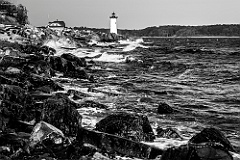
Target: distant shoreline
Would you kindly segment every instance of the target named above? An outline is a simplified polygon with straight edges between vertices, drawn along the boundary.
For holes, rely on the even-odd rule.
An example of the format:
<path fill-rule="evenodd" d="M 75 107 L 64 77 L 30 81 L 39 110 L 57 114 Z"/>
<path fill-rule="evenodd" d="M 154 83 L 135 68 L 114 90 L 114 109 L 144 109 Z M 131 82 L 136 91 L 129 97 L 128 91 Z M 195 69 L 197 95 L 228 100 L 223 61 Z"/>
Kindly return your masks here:
<path fill-rule="evenodd" d="M 169 37 L 159 36 L 144 36 L 140 38 L 150 38 L 148 39 L 152 38 L 165 39 L 187 39 L 185 38 L 190 39 L 194 39 L 198 38 L 196 39 L 202 38 L 202 39 L 206 38 L 211 39 L 209 38 L 216 39 L 225 39 L 230 38 L 239 39 L 240 37 L 240 36 L 173 36 Z"/>

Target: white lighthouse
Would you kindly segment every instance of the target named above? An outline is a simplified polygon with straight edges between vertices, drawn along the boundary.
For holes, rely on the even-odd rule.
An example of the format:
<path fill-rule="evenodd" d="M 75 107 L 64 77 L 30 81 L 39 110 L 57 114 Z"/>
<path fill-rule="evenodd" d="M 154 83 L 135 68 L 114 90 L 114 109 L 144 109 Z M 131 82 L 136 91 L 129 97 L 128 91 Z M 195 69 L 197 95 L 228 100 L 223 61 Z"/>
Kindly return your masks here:
<path fill-rule="evenodd" d="M 110 33 L 114 33 L 117 34 L 117 18 L 119 18 L 115 15 L 114 11 L 110 17 Z"/>

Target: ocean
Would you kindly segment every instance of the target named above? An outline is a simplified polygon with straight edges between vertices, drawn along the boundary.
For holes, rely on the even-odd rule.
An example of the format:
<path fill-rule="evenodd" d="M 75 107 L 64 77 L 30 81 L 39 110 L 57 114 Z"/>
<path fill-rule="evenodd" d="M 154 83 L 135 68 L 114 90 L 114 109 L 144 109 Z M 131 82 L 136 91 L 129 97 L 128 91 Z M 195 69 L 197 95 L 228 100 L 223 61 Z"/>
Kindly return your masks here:
<path fill-rule="evenodd" d="M 164 149 L 174 146 L 179 146 L 186 143 L 193 136 L 201 131 L 204 127 L 215 127 L 222 131 L 236 149 L 239 154 L 235 154 L 236 157 L 240 158 L 240 48 L 215 48 L 211 47 L 205 48 L 191 48 L 179 47 L 171 48 L 151 46 L 146 46 L 141 39 L 134 41 L 121 41 L 116 47 L 112 48 L 102 47 L 104 44 L 87 49 L 70 46 L 63 48 L 57 47 L 63 45 L 55 42 L 46 42 L 46 45 L 56 48 L 58 56 L 64 53 L 71 53 L 80 57 L 84 57 L 91 66 L 88 68 L 87 73 L 94 76 L 95 84 L 84 80 L 68 79 L 64 84 L 65 89 L 73 89 L 85 95 L 80 99 L 75 99 L 71 97 L 73 101 L 80 103 L 86 100 L 93 100 L 109 107 L 104 109 L 89 107 L 77 109 L 83 117 L 83 126 L 90 129 L 94 128 L 97 122 L 109 114 L 122 111 L 147 115 L 153 129 L 160 127 L 164 129 L 173 128 L 177 130 L 184 139 L 162 138 L 158 138 L 153 142 L 144 142 Z M 178 112 L 171 114 L 157 114 L 158 104 L 162 102 L 167 103 Z M 64 78 L 55 77 L 56 80 L 62 81 Z M 67 47 L 74 47 L 68 50 Z"/>

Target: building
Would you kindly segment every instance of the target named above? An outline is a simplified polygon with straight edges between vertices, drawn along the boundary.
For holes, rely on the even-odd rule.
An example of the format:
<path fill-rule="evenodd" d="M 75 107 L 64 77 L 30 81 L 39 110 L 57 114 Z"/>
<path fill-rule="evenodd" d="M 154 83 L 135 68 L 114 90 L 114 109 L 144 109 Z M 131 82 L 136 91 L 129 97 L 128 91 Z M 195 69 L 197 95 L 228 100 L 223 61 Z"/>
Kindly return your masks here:
<path fill-rule="evenodd" d="M 115 15 L 114 11 L 110 17 L 110 33 L 114 33 L 117 34 L 117 18 L 119 18 Z"/>
<path fill-rule="evenodd" d="M 47 27 L 53 30 L 55 30 L 62 31 L 66 26 L 64 21 L 61 21 L 57 20 L 55 21 L 49 22 Z"/>

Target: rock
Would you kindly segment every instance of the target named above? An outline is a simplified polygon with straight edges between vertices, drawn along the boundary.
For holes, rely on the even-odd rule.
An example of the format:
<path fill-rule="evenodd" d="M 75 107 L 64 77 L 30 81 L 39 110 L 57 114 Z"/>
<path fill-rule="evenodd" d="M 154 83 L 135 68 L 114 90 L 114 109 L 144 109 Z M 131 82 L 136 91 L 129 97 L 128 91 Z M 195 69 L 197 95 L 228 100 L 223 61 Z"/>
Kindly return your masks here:
<path fill-rule="evenodd" d="M 10 67 L 15 67 L 19 68 L 19 67 L 21 68 L 23 64 L 24 64 L 28 61 L 24 58 L 14 57 L 6 55 L 0 59 L 0 66 L 2 70 L 4 70 L 9 67 L 12 66 Z"/>
<path fill-rule="evenodd" d="M 14 85 L 22 87 L 24 86 L 24 84 L 20 82 L 18 82 L 14 79 L 13 78 L 9 78 L 5 76 L 0 75 L 0 84 Z"/>
<path fill-rule="evenodd" d="M 24 72 L 28 73 L 32 73 L 46 77 L 51 77 L 53 74 L 54 76 L 54 74 L 51 67 L 50 66 L 46 61 L 42 60 L 37 60 L 39 61 L 30 61 L 24 65 L 23 70 Z"/>
<path fill-rule="evenodd" d="M 223 148 L 227 150 L 234 151 L 234 149 L 230 142 L 229 141 L 224 135 L 224 134 L 217 129 L 215 128 L 205 128 L 205 129 L 195 136 L 190 139 L 189 142 L 192 143 L 197 143 L 195 144 L 209 142 L 220 143 Z"/>
<path fill-rule="evenodd" d="M 183 138 L 179 132 L 180 131 L 176 131 L 178 130 L 173 128 L 162 129 L 162 128 L 158 126 L 156 130 L 157 132 L 157 136 L 163 138 L 169 138 L 167 139 L 171 138 L 175 138 L 176 140 L 176 138 L 180 139 L 184 139 Z"/>
<path fill-rule="evenodd" d="M 55 126 L 61 130 L 62 130 L 64 134 L 69 135 L 76 135 L 79 127 L 81 127 L 82 116 L 80 115 L 76 109 L 78 106 L 77 104 L 71 101 L 66 97 L 54 97 L 46 100 L 41 105 L 42 114 L 44 115 L 42 120 L 43 120 Z"/>
<path fill-rule="evenodd" d="M 21 72 L 21 70 L 15 67 L 10 67 L 6 68 L 5 72 L 9 74 L 20 74 Z"/>
<path fill-rule="evenodd" d="M 174 109 L 167 104 L 168 103 L 162 102 L 160 103 L 159 103 L 157 112 L 160 114 L 169 114 L 174 113 Z"/>
<path fill-rule="evenodd" d="M 86 67 L 86 63 L 85 59 L 82 59 L 75 56 L 71 54 L 64 54 L 60 57 L 54 56 L 50 56 L 47 61 L 48 61 L 53 70 L 55 70 L 63 73 L 65 77 L 77 78 L 84 79 L 88 79 L 89 77 L 88 75 L 83 68 L 84 67 Z"/>
<path fill-rule="evenodd" d="M 31 136 L 29 134 L 21 133 L 9 132 L 7 133 L 1 133 L 0 136 L 0 155 L 3 155 L 11 159 L 21 159 L 17 157 L 19 157 L 24 154 L 25 150 L 25 146 L 26 146 L 28 142 L 28 138 Z"/>
<path fill-rule="evenodd" d="M 161 160 L 210 160 L 208 159 L 215 160 L 233 160 L 233 158 L 229 151 L 234 151 L 234 150 L 230 143 L 222 133 L 218 130 L 214 128 L 205 128 L 204 130 L 196 135 L 190 139 L 187 145 L 183 145 L 179 147 L 175 148 L 175 147 L 167 149 L 163 154 Z"/>
<path fill-rule="evenodd" d="M 1 99 L 9 101 L 13 103 L 16 103 L 24 105 L 27 104 L 31 104 L 32 100 L 27 91 L 18 86 L 13 85 L 9 85 L 3 84 L 4 85 L 0 85 L 0 97 Z"/>
<path fill-rule="evenodd" d="M 85 101 L 84 102 L 80 104 L 81 108 L 85 108 L 89 107 L 93 108 L 106 109 L 109 107 L 105 105 L 98 102 L 93 101 L 89 100 L 87 100 Z"/>
<path fill-rule="evenodd" d="M 75 63 L 75 67 L 86 67 L 86 60 L 84 58 L 80 58 L 70 53 L 64 53 L 66 54 L 62 54 L 61 57 L 62 58 L 66 59 L 67 61 L 74 62 Z"/>
<path fill-rule="evenodd" d="M 47 77 L 37 76 L 39 75 L 30 74 L 32 75 L 27 75 L 29 76 L 24 79 L 24 80 L 29 82 L 31 85 L 31 89 L 29 90 L 34 90 L 40 87 L 49 87 L 50 90 L 51 88 L 51 91 L 55 91 L 64 90 L 57 82 L 55 82 L 51 79 Z"/>
<path fill-rule="evenodd" d="M 29 152 L 41 152 L 53 154 L 55 156 L 63 158 L 66 158 L 67 152 L 68 147 L 71 145 L 71 142 L 69 138 L 65 137 L 62 131 L 50 124 L 43 121 L 42 121 L 35 125 L 34 129 L 33 127 L 33 131 L 31 134 L 27 148 L 31 151 Z"/>
<path fill-rule="evenodd" d="M 21 50 L 19 50 L 23 53 L 30 54 L 39 54 L 39 46 L 33 45 L 21 45 L 20 48 L 21 46 Z"/>
<path fill-rule="evenodd" d="M 119 155 L 126 155 L 132 157 L 140 158 L 145 159 L 153 159 L 162 154 L 163 152 L 161 149 L 153 147 L 143 143 L 137 142 L 114 135 L 101 132 L 88 130 L 83 128 L 80 128 L 78 133 L 77 140 L 79 144 L 79 145 L 83 145 L 84 143 L 88 143 L 97 147 L 100 152 L 105 152 L 110 154 Z"/>
<path fill-rule="evenodd" d="M 67 62 L 65 61 L 68 61 L 58 56 L 49 56 L 48 59 L 48 61 L 52 69 L 56 71 L 63 72 L 64 72 L 64 67 Z"/>
<path fill-rule="evenodd" d="M 105 132 L 111 134 L 117 135 L 121 137 L 122 137 L 136 141 L 153 141 L 154 137 L 154 134 L 150 124 L 147 117 L 143 115 L 134 114 L 122 113 L 117 113 L 108 116 L 100 121 L 96 124 L 96 130 L 98 131 Z"/>
<path fill-rule="evenodd" d="M 65 72 L 63 76 L 66 77 L 76 78 L 83 79 L 88 79 L 89 77 L 85 70 L 83 69 L 70 70 L 69 67 L 66 72 Z"/>
<path fill-rule="evenodd" d="M 41 54 L 50 55 L 54 55 L 56 52 L 57 51 L 53 48 L 47 46 L 44 46 L 40 47 L 40 52 Z"/>

